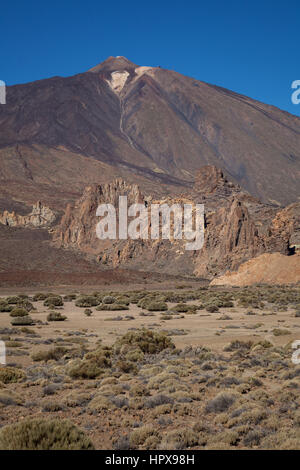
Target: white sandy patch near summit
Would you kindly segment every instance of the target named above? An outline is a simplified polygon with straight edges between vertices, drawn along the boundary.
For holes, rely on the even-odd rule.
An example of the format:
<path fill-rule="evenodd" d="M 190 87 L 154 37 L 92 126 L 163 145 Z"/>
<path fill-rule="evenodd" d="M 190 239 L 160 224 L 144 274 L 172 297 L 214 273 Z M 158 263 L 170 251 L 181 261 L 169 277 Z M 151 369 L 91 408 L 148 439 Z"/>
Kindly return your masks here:
<path fill-rule="evenodd" d="M 107 82 L 112 89 L 117 94 L 121 92 L 126 82 L 129 75 L 130 74 L 126 71 L 119 72 L 117 70 L 116 72 L 112 72 L 111 76 L 111 80 L 107 80 Z"/>

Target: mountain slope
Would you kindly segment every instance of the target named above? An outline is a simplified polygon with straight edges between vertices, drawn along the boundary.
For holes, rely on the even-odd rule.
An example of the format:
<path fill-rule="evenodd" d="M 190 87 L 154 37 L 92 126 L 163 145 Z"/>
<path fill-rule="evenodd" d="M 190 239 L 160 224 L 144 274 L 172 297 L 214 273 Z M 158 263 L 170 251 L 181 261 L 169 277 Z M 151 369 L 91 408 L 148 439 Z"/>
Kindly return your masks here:
<path fill-rule="evenodd" d="M 230 178 L 252 194 L 266 202 L 285 204 L 297 201 L 300 195 L 300 119 L 278 109 L 224 89 L 183 76 L 173 71 L 150 67 L 140 67 L 122 57 L 112 57 L 87 72 L 66 78 L 57 77 L 7 88 L 7 105 L 0 107 L 0 162 L 1 197 L 33 202 L 32 193 L 37 190 L 39 199 L 61 208 L 62 204 L 50 193 L 54 191 L 65 202 L 76 199 L 83 188 L 82 175 L 86 183 L 94 182 L 103 175 L 103 163 L 111 177 L 131 175 L 142 185 L 169 185 L 167 191 L 181 189 L 194 179 L 195 170 L 204 165 L 211 164 L 222 168 Z M 21 181 L 23 194 L 18 199 L 17 190 Z M 45 164 L 40 164 L 41 153 Z M 70 188 L 70 178 L 75 189 Z"/>

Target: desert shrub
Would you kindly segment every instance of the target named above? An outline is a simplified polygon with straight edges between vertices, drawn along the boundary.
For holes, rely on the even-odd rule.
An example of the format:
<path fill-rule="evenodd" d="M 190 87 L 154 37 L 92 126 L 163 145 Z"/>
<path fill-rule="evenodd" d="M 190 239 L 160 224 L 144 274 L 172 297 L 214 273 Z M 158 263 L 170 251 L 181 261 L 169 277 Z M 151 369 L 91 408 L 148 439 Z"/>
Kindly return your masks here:
<path fill-rule="evenodd" d="M 88 407 L 88 409 L 99 412 L 103 410 L 109 410 L 115 408 L 115 407 L 107 397 L 101 395 L 97 395 L 89 402 Z"/>
<path fill-rule="evenodd" d="M 24 403 L 24 399 L 19 395 L 10 390 L 0 390 L 0 409 L 2 405 L 3 406 L 22 406 Z"/>
<path fill-rule="evenodd" d="M 292 334 L 291 333 L 289 330 L 276 328 L 272 330 L 273 335 L 276 336 L 280 336 Z"/>
<path fill-rule="evenodd" d="M 206 407 L 206 411 L 209 413 L 220 413 L 226 411 L 235 401 L 236 400 L 236 396 L 232 394 L 226 393 L 221 392 L 215 397 L 207 403 Z"/>
<path fill-rule="evenodd" d="M 128 306 L 130 303 L 130 298 L 126 296 L 117 296 L 115 302 L 115 303 L 124 305 Z"/>
<path fill-rule="evenodd" d="M 44 403 L 42 409 L 43 412 L 56 412 L 65 410 L 65 406 L 60 403 L 52 401 L 47 401 L 49 402 Z"/>
<path fill-rule="evenodd" d="M 130 395 L 137 397 L 148 396 L 150 393 L 146 386 L 143 384 L 139 383 L 137 384 L 132 386 L 130 390 Z"/>
<path fill-rule="evenodd" d="M 223 300 L 223 301 L 218 302 L 218 306 L 221 307 L 226 308 L 230 308 L 234 307 L 234 303 L 231 301 L 227 300 Z"/>
<path fill-rule="evenodd" d="M 0 302 L 0 312 L 11 312 L 13 309 L 14 308 L 13 305 L 10 305 L 5 302 Z"/>
<path fill-rule="evenodd" d="M 161 449 L 170 450 L 179 450 L 184 449 L 198 445 L 199 439 L 197 433 L 190 429 L 183 429 L 179 430 L 175 430 L 168 433 L 164 436 L 161 442 L 160 447 Z"/>
<path fill-rule="evenodd" d="M 59 312 L 50 312 L 47 316 L 47 321 L 63 321 L 67 319 L 67 317 Z"/>
<path fill-rule="evenodd" d="M 76 300 L 75 305 L 78 307 L 85 308 L 94 307 L 98 305 L 99 305 L 100 301 L 97 297 L 91 296 L 81 296 Z"/>
<path fill-rule="evenodd" d="M 26 374 L 21 370 L 16 368 L 8 367 L 0 367 L 0 382 L 6 384 L 19 382 L 25 379 L 26 378 Z"/>
<path fill-rule="evenodd" d="M 33 329 L 31 329 L 25 326 L 25 327 L 22 328 L 21 327 L 19 331 L 25 334 L 28 334 L 38 336 Z"/>
<path fill-rule="evenodd" d="M 154 302 L 149 302 L 146 307 L 147 310 L 150 311 L 166 311 L 168 308 L 167 304 L 165 302 L 159 301 L 152 301 Z"/>
<path fill-rule="evenodd" d="M 84 314 L 87 316 L 91 316 L 92 314 L 92 310 L 88 308 L 87 307 L 84 311 Z"/>
<path fill-rule="evenodd" d="M 38 293 L 33 296 L 33 301 L 35 302 L 39 301 L 43 301 L 47 299 L 48 295 L 44 293 Z"/>
<path fill-rule="evenodd" d="M 0 449 L 3 450 L 91 450 L 94 448 L 92 443 L 82 430 L 69 421 L 58 419 L 54 420 L 32 419 L 26 419 L 18 423 L 6 426 L 0 429 Z"/>
<path fill-rule="evenodd" d="M 33 310 L 34 310 L 34 308 L 33 304 L 29 301 L 25 299 L 24 299 L 20 301 L 19 301 L 17 305 L 17 307 L 23 308 L 24 309 L 28 311 L 26 312 L 29 312 Z"/>
<path fill-rule="evenodd" d="M 55 383 L 54 384 L 50 384 L 43 387 L 43 395 L 46 396 L 51 396 L 55 394 L 60 388 L 60 385 Z"/>
<path fill-rule="evenodd" d="M 116 302 L 116 298 L 112 296 L 106 295 L 108 296 L 104 296 L 102 300 L 102 303 L 105 304 L 112 304 Z"/>
<path fill-rule="evenodd" d="M 7 297 L 6 302 L 9 304 L 17 304 L 22 300 L 17 296 L 10 296 L 12 297 Z"/>
<path fill-rule="evenodd" d="M 68 350 L 67 348 L 60 346 L 59 346 L 46 351 L 39 351 L 35 353 L 32 354 L 32 357 L 33 361 L 38 362 L 43 361 L 48 362 L 46 361 L 53 360 L 57 361 L 60 359 L 65 355 Z"/>
<path fill-rule="evenodd" d="M 50 296 L 52 297 L 48 297 L 44 302 L 44 306 L 51 307 L 58 307 L 63 306 L 63 301 L 61 296 Z"/>
<path fill-rule="evenodd" d="M 133 448 L 143 444 L 150 436 L 157 435 L 157 431 L 154 426 L 150 425 L 145 425 L 133 431 L 130 436 L 130 444 L 131 448 Z"/>
<path fill-rule="evenodd" d="M 11 320 L 11 325 L 16 326 L 24 326 L 31 325 L 35 322 L 34 321 L 30 316 L 26 316 L 22 317 L 16 317 Z"/>
<path fill-rule="evenodd" d="M 69 369 L 69 374 L 71 378 L 76 379 L 94 379 L 103 373 L 103 370 L 96 365 L 96 364 L 91 361 L 84 361 L 84 360 L 80 362 L 80 363 L 73 366 Z"/>
<path fill-rule="evenodd" d="M 165 349 L 170 348 L 174 350 L 175 346 L 171 339 L 164 333 L 158 333 L 150 330 L 142 329 L 140 330 L 126 333 L 123 337 L 117 340 L 115 344 L 115 348 L 117 352 L 120 352 L 121 348 L 126 345 L 139 349 L 144 353 L 156 354 Z"/>
<path fill-rule="evenodd" d="M 148 408 L 155 408 L 155 407 L 167 404 L 173 404 L 174 400 L 170 397 L 162 394 L 158 394 L 148 398 L 145 402 L 145 406 Z"/>
<path fill-rule="evenodd" d="M 246 435 L 243 440 L 243 442 L 246 447 L 250 447 L 257 446 L 259 445 L 261 440 L 264 436 L 265 435 L 262 431 L 258 429 L 253 429 L 255 430 L 250 430 Z"/>
<path fill-rule="evenodd" d="M 102 368 L 106 368 L 111 367 L 111 358 L 112 352 L 111 348 L 107 347 L 99 347 L 93 351 L 89 352 L 85 355 L 84 360 L 89 360 L 94 362 L 98 366 Z"/>
<path fill-rule="evenodd" d="M 10 316 L 13 317 L 23 317 L 28 315 L 28 311 L 23 308 L 18 307 L 14 308 L 13 309 L 10 313 Z"/>
<path fill-rule="evenodd" d="M 105 369 L 111 367 L 111 362 L 110 355 L 111 357 L 111 352 L 110 348 L 104 348 L 100 347 L 94 351 L 92 351 L 86 354 L 83 360 L 78 363 L 73 365 L 69 370 L 69 374 L 72 378 L 93 379 L 97 377 L 102 374 Z"/>
<path fill-rule="evenodd" d="M 126 434 L 125 436 L 121 436 L 114 440 L 113 443 L 113 449 L 116 450 L 130 450 L 130 441 L 128 436 Z"/>
<path fill-rule="evenodd" d="M 210 304 L 205 306 L 207 312 L 212 313 L 218 312 L 219 310 L 218 306 L 214 304 Z"/>
<path fill-rule="evenodd" d="M 102 304 L 97 307 L 96 308 L 97 311 L 116 311 L 129 310 L 129 308 L 128 306 L 114 303 L 112 304 Z"/>
<path fill-rule="evenodd" d="M 23 343 L 19 340 L 7 340 L 5 343 L 6 347 L 9 348 L 13 348 L 22 347 L 23 345 Z"/>
<path fill-rule="evenodd" d="M 76 294 L 68 294 L 63 297 L 63 301 L 70 302 L 76 300 L 77 296 Z"/>
<path fill-rule="evenodd" d="M 89 402 L 91 397 L 88 393 L 83 392 L 71 391 L 63 400 L 64 405 L 68 406 L 69 407 L 73 407 L 82 406 Z"/>
<path fill-rule="evenodd" d="M 139 349 L 133 349 L 128 352 L 125 357 L 126 357 L 126 360 L 136 362 L 142 361 L 144 358 L 144 353 Z"/>
<path fill-rule="evenodd" d="M 176 305 L 170 309 L 179 313 L 196 313 L 197 309 L 197 307 L 196 305 L 184 304 L 185 303 L 180 303 Z"/>
<path fill-rule="evenodd" d="M 240 350 L 250 350 L 253 345 L 253 342 L 249 341 L 247 341 L 233 340 L 230 344 L 224 347 L 224 351 L 229 352 Z"/>
<path fill-rule="evenodd" d="M 128 400 L 125 396 L 121 395 L 116 395 L 118 396 L 113 396 L 111 399 L 111 403 L 117 407 L 117 408 L 121 408 L 128 407 Z"/>
<path fill-rule="evenodd" d="M 124 360 L 121 360 L 117 361 L 116 365 L 119 370 L 124 373 L 136 373 L 137 369 L 135 364 L 132 362 Z"/>
<path fill-rule="evenodd" d="M 261 346 L 265 349 L 267 349 L 273 347 L 273 345 L 270 341 L 266 340 L 263 340 L 259 342 L 255 345 Z"/>

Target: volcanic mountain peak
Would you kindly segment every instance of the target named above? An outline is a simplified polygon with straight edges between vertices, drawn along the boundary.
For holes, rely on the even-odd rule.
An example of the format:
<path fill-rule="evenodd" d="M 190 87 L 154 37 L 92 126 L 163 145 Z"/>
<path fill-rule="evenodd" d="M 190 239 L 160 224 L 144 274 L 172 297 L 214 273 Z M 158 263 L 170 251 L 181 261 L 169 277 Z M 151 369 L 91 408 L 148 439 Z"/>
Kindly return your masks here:
<path fill-rule="evenodd" d="M 123 70 L 129 71 L 133 70 L 138 67 L 137 65 L 130 61 L 125 57 L 121 56 L 120 56 L 115 57 L 111 56 L 106 59 L 106 60 L 92 68 L 87 71 L 89 72 L 93 72 L 95 73 L 104 72 L 125 71 Z"/>
<path fill-rule="evenodd" d="M 0 206 L 7 210 L 7 200 L 10 196 L 10 209 L 15 206 L 15 193 L 22 180 L 23 201 L 34 202 L 37 196 L 52 207 L 44 189 L 47 184 L 47 194 L 58 194 L 57 187 L 61 185 L 65 200 L 75 200 L 73 192 L 66 192 L 66 184 L 77 185 L 82 190 L 82 174 L 86 174 L 85 183 L 106 181 L 104 175 L 134 177 L 151 189 L 158 183 L 171 184 L 174 191 L 184 191 L 195 178 L 198 169 L 207 164 L 221 167 L 225 175 L 252 195 L 268 203 L 285 205 L 299 200 L 300 164 L 300 119 L 276 108 L 159 67 L 138 66 L 124 57 L 110 57 L 88 72 L 65 78 L 56 77 L 28 84 L 7 87 L 7 105 L 0 107 Z M 224 197 L 237 191 L 215 170 L 207 169 L 206 173 L 196 179 L 198 199 L 211 193 L 211 198 Z M 159 194 L 165 192 L 165 186 L 160 185 Z M 41 185 L 38 194 L 36 185 Z"/>

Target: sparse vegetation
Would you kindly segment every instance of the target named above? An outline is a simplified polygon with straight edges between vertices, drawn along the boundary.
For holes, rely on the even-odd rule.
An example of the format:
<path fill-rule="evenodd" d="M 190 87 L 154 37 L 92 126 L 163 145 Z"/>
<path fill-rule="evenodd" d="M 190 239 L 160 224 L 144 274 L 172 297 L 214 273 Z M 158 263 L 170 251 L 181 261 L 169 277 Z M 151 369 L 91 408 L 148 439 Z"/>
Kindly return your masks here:
<path fill-rule="evenodd" d="M 41 305 L 49 298 L 58 297 L 53 293 L 36 298 L 36 308 L 33 312 L 35 328 L 10 326 L 10 321 L 31 321 L 28 311 L 20 302 L 31 302 L 31 297 L 18 295 L 17 303 L 7 304 L 6 298 L 0 299 L 0 307 L 10 308 L 0 316 L 0 340 L 4 341 L 7 349 L 7 366 L 0 367 L 0 383 L 1 433 L 14 422 L 23 423 L 40 413 L 58 420 L 73 418 L 79 426 L 85 427 L 97 448 L 138 449 L 299 449 L 300 416 L 298 406 L 300 368 L 291 361 L 293 351 L 292 344 L 298 330 L 298 319 L 295 314 L 300 304 L 300 291 L 298 286 L 285 289 L 258 286 L 239 289 L 212 288 L 172 291 L 95 292 L 91 295 L 68 298 L 60 296 L 68 304 L 53 307 L 50 312 Z M 117 323 L 105 323 L 116 317 L 112 313 L 100 314 L 96 311 L 115 309 L 115 305 L 129 308 L 129 315 L 121 314 Z M 96 299 L 97 305 L 76 310 L 74 302 L 85 297 Z M 66 312 L 69 322 L 49 325 L 45 321 L 48 315 L 65 317 Z M 46 434 L 45 443 L 46 448 L 64 448 L 57 440 L 52 445 Z M 167 310 L 147 310 L 151 303 L 167 305 Z M 211 304 L 222 310 L 219 314 L 213 315 L 205 309 Z M 10 317 L 10 310 L 20 310 L 25 315 Z M 30 448 L 30 443 L 15 444 L 21 448 Z M 240 306 L 239 298 L 244 303 L 249 303 L 250 307 Z M 103 303 L 104 297 L 109 297 L 112 303 Z M 61 434 L 57 427 L 55 431 L 57 439 Z M 38 437 L 37 448 L 42 448 Z M 256 316 L 246 314 L 253 311 Z"/>
<path fill-rule="evenodd" d="M 68 318 L 64 315 L 63 315 L 59 312 L 50 312 L 47 316 L 47 321 L 51 321 L 49 322 L 56 321 L 64 321 Z"/>
<path fill-rule="evenodd" d="M 57 420 L 34 419 L 22 421 L 16 424 L 6 426 L 0 429 L 0 450 L 93 450 L 93 445 L 89 438 L 77 427 L 69 421 L 65 420 Z"/>

